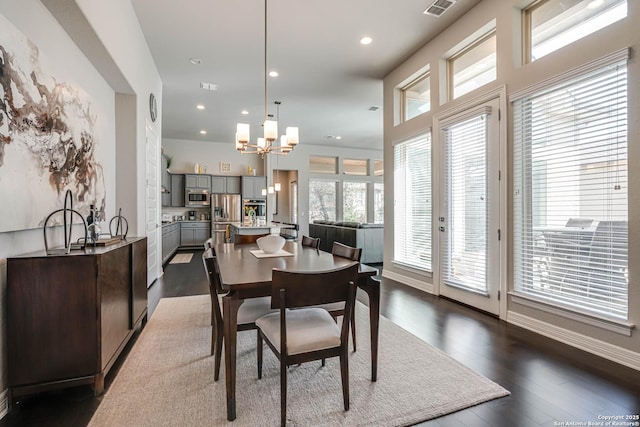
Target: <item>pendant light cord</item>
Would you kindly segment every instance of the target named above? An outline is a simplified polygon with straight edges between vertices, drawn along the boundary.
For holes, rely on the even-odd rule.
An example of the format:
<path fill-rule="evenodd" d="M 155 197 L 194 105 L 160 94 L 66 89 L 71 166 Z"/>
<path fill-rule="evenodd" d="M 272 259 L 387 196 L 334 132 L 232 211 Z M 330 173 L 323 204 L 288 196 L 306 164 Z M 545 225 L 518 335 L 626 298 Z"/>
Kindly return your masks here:
<path fill-rule="evenodd" d="M 268 97 L 267 86 L 267 44 L 267 0 L 265 0 L 264 5 L 264 106 L 265 116 L 264 120 L 266 121 L 268 117 L 267 108 L 267 101 Z"/>

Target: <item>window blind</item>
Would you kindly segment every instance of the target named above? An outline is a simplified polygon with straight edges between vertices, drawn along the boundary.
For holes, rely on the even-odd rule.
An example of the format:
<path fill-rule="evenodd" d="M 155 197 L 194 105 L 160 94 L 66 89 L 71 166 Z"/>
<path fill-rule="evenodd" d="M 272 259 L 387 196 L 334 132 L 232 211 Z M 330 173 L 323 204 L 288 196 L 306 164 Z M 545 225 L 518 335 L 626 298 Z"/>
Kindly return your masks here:
<path fill-rule="evenodd" d="M 426 133 L 416 138 L 394 145 L 394 262 L 425 270 L 432 271 L 432 229 L 431 140 L 431 133 Z"/>
<path fill-rule="evenodd" d="M 487 291 L 487 269 L 486 265 L 488 218 L 487 205 L 487 112 L 472 118 L 463 117 L 458 123 L 447 125 L 444 130 L 445 144 L 445 200 L 447 216 L 447 226 L 443 241 L 442 274 L 443 283 L 452 286 L 460 287 L 483 293 Z"/>
<path fill-rule="evenodd" d="M 602 65 L 547 88 L 541 88 L 514 101 L 514 279 L 516 291 L 586 314 L 626 319 L 628 310 L 627 219 L 627 77 L 626 60 L 618 60 L 607 65 Z"/>

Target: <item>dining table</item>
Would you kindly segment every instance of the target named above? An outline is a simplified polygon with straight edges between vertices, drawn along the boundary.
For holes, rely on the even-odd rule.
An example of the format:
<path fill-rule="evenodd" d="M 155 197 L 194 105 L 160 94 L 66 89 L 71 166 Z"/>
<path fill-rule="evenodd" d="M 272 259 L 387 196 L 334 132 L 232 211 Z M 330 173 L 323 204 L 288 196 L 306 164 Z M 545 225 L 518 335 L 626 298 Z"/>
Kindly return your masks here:
<path fill-rule="evenodd" d="M 351 264 L 351 260 L 317 249 L 304 246 L 298 241 L 287 241 L 281 251 L 274 254 L 266 254 L 260 250 L 256 244 L 219 243 L 214 246 L 217 259 L 222 287 L 229 292 L 222 298 L 224 325 L 224 345 L 227 411 L 227 419 L 232 422 L 236 417 L 236 372 L 237 316 L 238 310 L 245 299 L 271 295 L 272 270 L 276 268 L 284 270 L 302 272 L 320 272 L 342 267 Z M 380 290 L 378 281 L 369 279 L 378 274 L 377 268 L 359 263 L 358 287 L 366 293 L 369 299 L 372 381 L 377 381 L 377 369 Z"/>

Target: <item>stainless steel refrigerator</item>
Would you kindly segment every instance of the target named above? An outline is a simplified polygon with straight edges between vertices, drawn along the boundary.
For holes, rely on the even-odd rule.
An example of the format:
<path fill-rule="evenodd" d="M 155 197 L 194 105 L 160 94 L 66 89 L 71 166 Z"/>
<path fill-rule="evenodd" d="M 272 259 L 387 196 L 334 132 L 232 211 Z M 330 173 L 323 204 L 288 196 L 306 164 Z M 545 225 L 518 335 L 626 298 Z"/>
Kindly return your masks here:
<path fill-rule="evenodd" d="M 214 243 L 224 243 L 226 238 L 229 236 L 228 227 L 229 223 L 234 222 L 242 222 L 242 199 L 240 194 L 211 194 L 211 204 L 212 236 Z"/>

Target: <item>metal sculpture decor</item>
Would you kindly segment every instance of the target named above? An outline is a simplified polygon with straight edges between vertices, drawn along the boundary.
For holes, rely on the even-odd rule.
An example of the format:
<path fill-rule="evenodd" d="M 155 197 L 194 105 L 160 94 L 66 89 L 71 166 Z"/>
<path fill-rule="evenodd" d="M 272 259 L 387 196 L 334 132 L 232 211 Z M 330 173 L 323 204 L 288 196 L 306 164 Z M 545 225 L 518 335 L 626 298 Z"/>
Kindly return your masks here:
<path fill-rule="evenodd" d="M 51 212 L 44 221 L 43 230 L 45 249 L 46 255 L 55 254 L 60 254 L 62 250 L 50 250 L 47 237 L 47 226 L 50 219 L 55 215 L 61 212 L 63 213 L 64 243 L 63 253 L 69 254 L 72 249 L 85 249 L 88 236 L 88 229 L 84 217 L 77 211 L 73 209 L 73 198 L 71 190 L 67 190 L 65 195 L 63 208 Z M 73 245 L 71 244 L 71 240 L 73 224 L 73 216 L 75 213 L 82 221 L 84 229 L 84 240 L 80 243 L 81 239 L 78 239 L 78 243 Z"/>
<path fill-rule="evenodd" d="M 128 222 L 126 218 L 121 214 L 122 208 L 119 208 L 118 214 L 111 219 L 109 223 L 109 231 L 112 238 L 118 237 L 122 240 L 125 240 L 128 233 Z M 112 230 L 112 226 L 115 219 L 116 223 L 115 230 Z"/>

